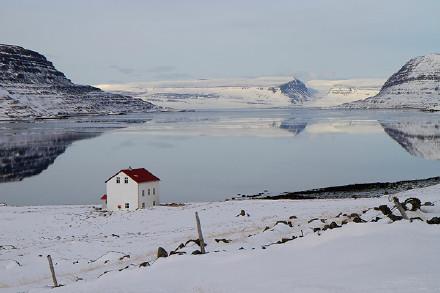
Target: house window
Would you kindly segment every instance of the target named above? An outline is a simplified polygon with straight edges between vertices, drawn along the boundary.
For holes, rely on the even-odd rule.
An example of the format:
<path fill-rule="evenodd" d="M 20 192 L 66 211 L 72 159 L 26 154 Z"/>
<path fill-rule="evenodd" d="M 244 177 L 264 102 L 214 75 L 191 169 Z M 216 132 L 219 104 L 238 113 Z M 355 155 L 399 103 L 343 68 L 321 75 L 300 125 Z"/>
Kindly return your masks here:
<path fill-rule="evenodd" d="M 145 190 L 142 190 L 142 196 L 145 196 Z"/>
<path fill-rule="evenodd" d="M 148 195 L 150 195 L 150 189 L 148 189 Z"/>
<path fill-rule="evenodd" d="M 153 195 L 155 195 L 155 188 L 153 188 Z"/>
<path fill-rule="evenodd" d="M 121 209 L 121 205 L 118 205 L 118 209 Z"/>
<path fill-rule="evenodd" d="M 129 207 L 129 203 L 125 203 L 125 208 L 128 209 Z"/>
<path fill-rule="evenodd" d="M 157 205 L 156 204 L 155 200 L 154 202 L 153 200 L 153 206 Z"/>
<path fill-rule="evenodd" d="M 145 202 L 142 203 L 142 208 L 145 208 Z"/>
<path fill-rule="evenodd" d="M 120 183 L 120 177 L 116 177 L 116 183 Z"/>
<path fill-rule="evenodd" d="M 128 182 L 128 177 L 125 177 L 124 182 L 126 185 Z"/>

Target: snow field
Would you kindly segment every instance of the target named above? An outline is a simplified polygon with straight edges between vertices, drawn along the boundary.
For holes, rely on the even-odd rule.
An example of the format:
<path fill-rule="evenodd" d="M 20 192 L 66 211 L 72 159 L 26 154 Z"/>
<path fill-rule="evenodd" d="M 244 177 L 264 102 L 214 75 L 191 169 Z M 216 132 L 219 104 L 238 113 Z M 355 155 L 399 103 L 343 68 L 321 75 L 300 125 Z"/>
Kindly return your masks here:
<path fill-rule="evenodd" d="M 439 292 L 440 282 L 438 245 L 440 230 L 438 225 L 429 225 L 419 220 L 390 222 L 381 212 L 370 208 L 385 204 L 391 207 L 386 197 L 378 198 L 332 200 L 275 201 L 253 200 L 198 203 L 190 203 L 183 206 L 160 206 L 150 210 L 140 210 L 131 212 L 105 213 L 98 212 L 91 206 L 42 206 L 26 207 L 0 206 L 0 288 L 5 292 L 41 292 L 53 290 L 46 255 L 51 254 L 59 284 L 66 285 L 54 290 L 65 292 L 304 292 Z M 419 197 L 422 202 L 431 201 L 435 206 L 423 206 L 421 211 L 408 212 L 410 217 L 419 217 L 426 221 L 440 214 L 438 202 L 439 185 L 398 194 L 401 201 L 408 197 Z M 162 246 L 169 252 L 188 240 L 197 238 L 194 211 L 199 213 L 208 255 L 189 255 L 199 247 L 192 242 L 178 251 L 187 253 L 156 260 L 157 247 Z M 378 222 L 352 223 L 351 213 L 357 213 L 366 221 L 380 217 Z M 340 226 L 345 219 L 348 223 L 340 228 L 323 231 L 322 227 L 333 222 Z M 152 266 L 138 268 L 139 264 L 148 260 Z M 238 216 L 243 209 L 246 216 Z"/>

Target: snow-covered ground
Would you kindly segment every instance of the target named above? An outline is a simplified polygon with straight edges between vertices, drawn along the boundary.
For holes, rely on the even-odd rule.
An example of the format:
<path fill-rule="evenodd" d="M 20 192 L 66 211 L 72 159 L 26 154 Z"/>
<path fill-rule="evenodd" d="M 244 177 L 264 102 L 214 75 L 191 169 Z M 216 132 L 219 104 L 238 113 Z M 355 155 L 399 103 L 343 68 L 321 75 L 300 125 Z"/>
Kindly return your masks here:
<path fill-rule="evenodd" d="M 379 93 L 380 90 L 386 79 L 362 78 L 352 78 L 354 79 L 340 80 L 311 80 L 306 83 L 307 87 L 316 91 L 314 95 L 317 98 L 307 106 L 318 107 L 331 107 L 354 101 L 361 100 L 374 96 Z"/>
<path fill-rule="evenodd" d="M 288 107 L 292 105 L 290 98 L 281 92 L 279 86 L 289 82 L 294 78 L 290 77 L 266 77 L 251 79 L 245 78 L 198 80 L 176 81 L 143 82 L 123 84 L 107 84 L 97 85 L 97 87 L 110 92 L 129 95 L 151 102 L 158 106 L 169 107 L 176 109 L 227 109 L 250 108 Z"/>
<path fill-rule="evenodd" d="M 254 79 L 246 78 L 199 80 L 144 82 L 121 84 L 108 84 L 96 85 L 103 90 L 120 94 L 134 96 L 163 107 L 170 107 L 176 109 L 216 109 L 239 108 L 256 108 L 289 107 L 295 105 L 302 105 L 314 107 L 328 107 L 366 98 L 376 95 L 385 81 L 385 79 L 362 78 L 342 80 L 311 80 L 305 84 L 313 96 L 308 102 L 292 103 L 292 99 L 280 91 L 280 85 L 290 82 L 294 77 L 263 77 Z"/>
<path fill-rule="evenodd" d="M 195 203 L 173 206 L 160 206 L 153 209 L 128 212 L 102 213 L 89 206 L 0 206 L 0 287 L 2 292 L 240 292 L 440 292 L 440 278 L 438 244 L 440 240 L 440 226 L 427 224 L 426 220 L 440 216 L 439 197 L 440 185 L 397 194 L 401 202 L 410 197 L 418 197 L 422 203 L 421 209 L 408 213 L 409 217 L 420 217 L 420 220 L 393 222 L 373 207 L 384 205 L 393 206 L 386 197 L 361 199 L 282 201 L 253 200 Z M 159 245 L 170 252 L 189 239 L 197 239 L 197 234 L 194 213 L 199 213 L 208 253 L 204 255 L 190 255 L 200 248 L 192 241 L 177 251 L 187 254 L 155 259 Z M 58 281 L 63 287 L 51 289 L 52 282 L 46 255 L 52 256 Z M 343 227 L 324 230 L 325 225 Z M 138 267 L 142 262 L 148 262 L 152 266 Z M 365 222 L 357 223 L 360 219 L 352 213 L 357 213 Z"/>

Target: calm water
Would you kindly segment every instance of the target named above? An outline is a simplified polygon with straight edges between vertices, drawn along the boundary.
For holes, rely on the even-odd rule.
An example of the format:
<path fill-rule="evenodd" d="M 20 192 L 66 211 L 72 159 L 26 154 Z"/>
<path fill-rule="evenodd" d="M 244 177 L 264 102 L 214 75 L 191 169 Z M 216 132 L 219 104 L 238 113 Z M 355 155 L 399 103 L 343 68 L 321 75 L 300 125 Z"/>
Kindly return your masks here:
<path fill-rule="evenodd" d="M 0 123 L 0 181 L 0 202 L 16 205 L 74 204 L 99 203 L 99 199 L 105 192 L 105 181 L 117 171 L 129 167 L 144 167 L 161 179 L 161 202 L 205 201 L 220 200 L 242 194 L 255 194 L 267 190 L 273 194 L 336 185 L 383 181 L 392 181 L 440 176 L 440 115 L 436 113 L 424 113 L 413 111 L 355 111 L 294 109 L 296 110 L 214 111 L 175 113 L 160 113 L 143 116 L 119 116 L 104 118 L 82 118 L 57 121 L 40 121 L 36 123 Z"/>

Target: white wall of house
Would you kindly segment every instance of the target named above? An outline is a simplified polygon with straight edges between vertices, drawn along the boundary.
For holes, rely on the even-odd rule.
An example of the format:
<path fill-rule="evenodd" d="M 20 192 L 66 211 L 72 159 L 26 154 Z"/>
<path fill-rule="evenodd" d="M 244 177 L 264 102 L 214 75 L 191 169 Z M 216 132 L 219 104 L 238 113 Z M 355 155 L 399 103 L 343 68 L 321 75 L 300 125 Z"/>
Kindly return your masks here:
<path fill-rule="evenodd" d="M 107 195 L 107 210 L 111 211 L 124 210 L 134 210 L 139 208 L 138 193 L 138 184 L 124 173 L 120 172 L 112 178 L 106 183 Z M 117 183 L 117 178 L 120 178 L 120 183 Z M 126 208 L 126 204 L 128 204 L 129 208 Z M 128 183 L 125 183 L 126 177 Z"/>
<path fill-rule="evenodd" d="M 139 199 L 139 205 L 138 203 L 139 208 L 147 208 L 151 207 L 155 205 L 159 205 L 160 199 L 159 181 L 149 181 L 151 182 L 147 182 L 139 183 L 138 189 Z"/>
<path fill-rule="evenodd" d="M 102 208 L 103 210 L 107 210 L 107 200 L 105 199 L 101 199 Z"/>

